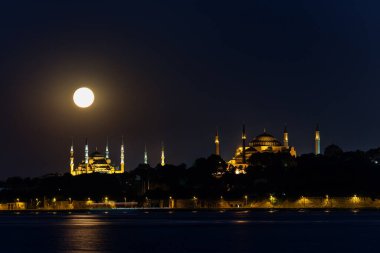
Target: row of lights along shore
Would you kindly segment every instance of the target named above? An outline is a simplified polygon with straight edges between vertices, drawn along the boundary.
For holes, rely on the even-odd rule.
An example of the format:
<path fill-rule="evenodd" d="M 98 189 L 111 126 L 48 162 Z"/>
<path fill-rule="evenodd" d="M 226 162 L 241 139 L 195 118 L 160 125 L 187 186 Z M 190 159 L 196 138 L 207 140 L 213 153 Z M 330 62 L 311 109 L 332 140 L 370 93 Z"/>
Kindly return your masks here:
<path fill-rule="evenodd" d="M 304 197 L 306 196 L 302 196 L 296 201 L 299 203 L 303 205 L 304 207 L 311 202 L 310 198 Z M 269 203 L 273 206 L 274 208 L 278 201 L 278 199 L 273 194 L 270 194 L 268 198 Z M 360 203 L 361 199 L 358 195 L 355 194 L 349 199 L 351 203 L 356 204 Z M 171 196 L 169 196 L 169 208 L 174 208 L 174 203 L 175 199 Z M 106 195 L 105 197 L 103 197 L 101 202 L 97 203 L 102 203 L 107 204 L 111 201 Z M 248 206 L 248 202 L 249 198 L 247 194 L 243 196 L 245 207 Z M 332 199 L 328 196 L 330 195 L 325 195 L 324 202 L 327 203 L 332 203 Z M 90 205 L 96 203 L 95 201 L 93 201 L 89 196 L 86 201 L 86 204 Z M 35 198 L 36 206 L 38 207 L 42 202 L 39 198 Z M 190 199 L 194 201 L 194 205 L 199 200 L 198 197 L 194 196 Z M 54 204 L 57 203 L 57 199 L 58 198 L 54 197 L 49 201 Z M 69 201 L 69 205 L 70 204 L 74 203 L 71 197 L 64 200 L 62 201 Z M 221 202 L 225 201 L 224 197 L 220 195 L 220 200 Z M 16 198 L 16 203 L 21 203 L 20 198 Z M 127 198 L 125 196 L 124 198 L 124 202 L 127 202 Z M 146 197 L 146 200 L 149 201 L 149 197 Z M 32 198 L 30 201 L 32 202 Z M 43 199 L 46 200 L 46 198 Z"/>

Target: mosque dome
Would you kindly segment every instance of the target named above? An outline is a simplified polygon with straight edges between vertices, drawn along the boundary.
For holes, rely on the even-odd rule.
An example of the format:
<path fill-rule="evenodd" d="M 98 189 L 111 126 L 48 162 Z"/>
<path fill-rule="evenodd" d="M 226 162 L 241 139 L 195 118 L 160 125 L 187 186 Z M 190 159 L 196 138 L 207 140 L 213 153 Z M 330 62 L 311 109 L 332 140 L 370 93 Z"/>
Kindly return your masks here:
<path fill-rule="evenodd" d="M 264 133 L 257 136 L 249 143 L 251 147 L 266 146 L 272 146 L 270 147 L 277 146 L 282 146 L 282 144 L 273 136 L 272 135 L 265 132 Z"/>

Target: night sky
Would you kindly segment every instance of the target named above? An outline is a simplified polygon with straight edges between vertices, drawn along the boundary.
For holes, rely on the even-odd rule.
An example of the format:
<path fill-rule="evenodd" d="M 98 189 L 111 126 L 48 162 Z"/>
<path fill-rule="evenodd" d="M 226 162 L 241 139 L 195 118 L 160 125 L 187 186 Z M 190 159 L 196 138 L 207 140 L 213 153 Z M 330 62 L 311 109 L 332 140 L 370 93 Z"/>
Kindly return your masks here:
<path fill-rule="evenodd" d="M 261 133 L 264 128 L 281 140 L 284 124 L 288 125 L 290 144 L 295 146 L 299 154 L 313 152 L 315 123 L 320 123 L 322 149 L 333 142 L 345 150 L 368 149 L 380 146 L 380 118 L 378 114 L 380 106 L 380 3 L 376 1 L 323 0 L 313 1 L 203 1 L 96 1 L 8 1 L 0 6 L 0 41 L 1 157 L 0 180 L 10 176 L 39 176 L 49 173 L 68 172 L 70 142 L 73 135 L 75 144 L 76 163 L 83 158 L 85 136 L 89 139 L 90 151 L 104 151 L 107 135 L 110 139 L 111 157 L 115 163 L 119 163 L 121 134 L 126 138 L 126 169 L 131 170 L 143 161 L 144 143 L 148 148 L 150 164 L 154 166 L 159 162 L 161 141 L 165 141 L 167 162 L 174 164 L 185 163 L 190 166 L 195 158 L 209 156 L 214 150 L 213 140 L 216 127 L 219 127 L 222 157 L 229 161 L 240 141 L 242 122 L 246 124 L 248 140 Z M 80 109 L 73 104 L 72 97 L 74 90 L 81 86 L 87 86 L 95 91 L 95 104 L 88 109 Z"/>

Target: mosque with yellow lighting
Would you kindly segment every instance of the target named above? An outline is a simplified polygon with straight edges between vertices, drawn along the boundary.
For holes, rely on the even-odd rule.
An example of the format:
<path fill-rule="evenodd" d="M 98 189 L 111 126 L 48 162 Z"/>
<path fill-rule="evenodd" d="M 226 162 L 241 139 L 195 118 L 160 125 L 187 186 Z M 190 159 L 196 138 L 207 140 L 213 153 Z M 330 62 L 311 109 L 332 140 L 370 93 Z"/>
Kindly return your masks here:
<path fill-rule="evenodd" d="M 231 160 L 228 161 L 228 170 L 233 171 L 237 174 L 245 174 L 249 164 L 248 162 L 253 154 L 258 153 L 287 153 L 294 157 L 297 157 L 296 147 L 289 145 L 289 136 L 286 126 L 283 133 L 283 141 L 281 142 L 272 135 L 268 133 L 265 129 L 263 133 L 258 135 L 249 142 L 247 146 L 246 142 L 247 136 L 246 138 L 245 126 L 243 125 L 241 141 L 242 145 L 237 148 L 234 155 Z M 74 163 L 74 148 L 72 143 L 70 153 L 70 171 L 71 175 L 75 176 L 83 174 L 99 173 L 112 174 L 120 174 L 125 172 L 125 163 L 124 142 L 122 137 L 120 152 L 120 165 L 115 165 L 111 162 L 109 150 L 108 141 L 107 142 L 105 150 L 105 155 L 103 155 L 96 150 L 96 151 L 89 154 L 89 148 L 87 138 L 85 142 L 85 158 L 76 167 Z M 315 149 L 314 154 L 319 155 L 320 153 L 320 133 L 318 124 L 315 131 Z M 215 154 L 220 156 L 220 143 L 218 131 L 215 136 Z M 165 166 L 165 152 L 163 143 L 162 142 L 161 157 L 161 166 Z M 148 164 L 148 154 L 145 146 L 144 157 L 144 164 Z"/>
<path fill-rule="evenodd" d="M 235 153 L 231 160 L 228 161 L 228 170 L 234 170 L 236 174 L 245 174 L 248 166 L 248 161 L 253 154 L 258 153 L 287 153 L 294 157 L 297 157 L 296 147 L 289 145 L 289 134 L 286 127 L 284 128 L 283 137 L 283 141 L 282 143 L 272 135 L 265 131 L 265 128 L 263 134 L 258 135 L 254 138 L 246 145 L 246 138 L 245 126 L 243 125 L 241 142 L 242 140 L 242 145 L 237 148 Z M 315 154 L 318 155 L 320 154 L 320 135 L 319 126 L 317 125 L 315 132 Z M 215 154 L 220 155 L 220 146 L 219 135 L 217 131 L 215 138 Z"/>
<path fill-rule="evenodd" d="M 89 155 L 89 147 L 88 142 L 86 137 L 85 146 L 85 155 L 84 159 L 76 167 L 74 161 L 74 147 L 73 142 L 70 149 L 70 174 L 74 176 L 85 174 L 97 173 L 110 174 L 120 174 L 125 172 L 125 156 L 124 141 L 122 137 L 120 151 L 120 163 L 118 166 L 113 164 L 111 161 L 108 143 L 108 139 L 105 150 L 105 155 L 101 154 L 97 149 Z M 162 142 L 161 157 L 161 161 L 160 165 L 165 167 L 165 150 Z M 145 146 L 144 157 L 144 164 L 148 165 L 148 154 Z"/>

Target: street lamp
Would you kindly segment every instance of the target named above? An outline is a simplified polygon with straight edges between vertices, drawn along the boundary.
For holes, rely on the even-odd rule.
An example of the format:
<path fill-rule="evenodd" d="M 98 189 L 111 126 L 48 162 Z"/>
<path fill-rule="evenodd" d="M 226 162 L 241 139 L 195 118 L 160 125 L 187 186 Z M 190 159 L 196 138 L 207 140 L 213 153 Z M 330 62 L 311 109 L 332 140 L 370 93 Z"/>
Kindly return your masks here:
<path fill-rule="evenodd" d="M 194 206 L 195 209 L 197 206 L 197 197 L 195 196 L 193 196 Z"/>
<path fill-rule="evenodd" d="M 271 202 L 272 208 L 273 208 L 276 201 L 276 198 L 271 194 L 269 198 L 270 204 Z"/>
<path fill-rule="evenodd" d="M 325 199 L 324 202 L 326 207 L 327 207 L 331 206 L 332 208 L 332 201 L 330 201 L 329 195 L 325 195 Z"/>

